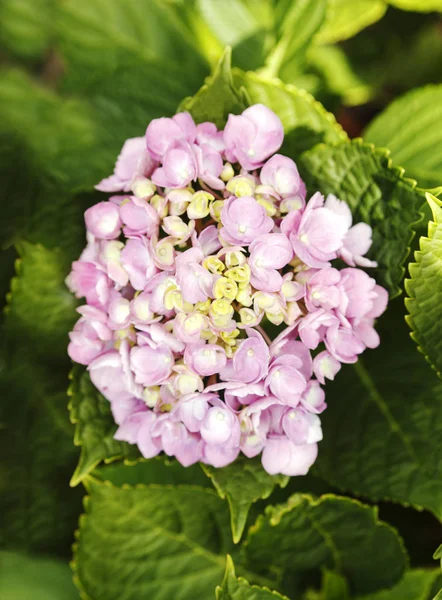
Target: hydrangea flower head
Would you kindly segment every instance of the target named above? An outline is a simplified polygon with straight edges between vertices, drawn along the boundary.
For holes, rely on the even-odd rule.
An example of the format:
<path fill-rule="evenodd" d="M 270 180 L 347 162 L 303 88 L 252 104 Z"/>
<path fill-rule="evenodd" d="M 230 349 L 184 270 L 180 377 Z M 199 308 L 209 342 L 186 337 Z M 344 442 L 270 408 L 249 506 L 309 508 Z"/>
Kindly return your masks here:
<path fill-rule="evenodd" d="M 386 308 L 388 293 L 360 268 L 377 265 L 365 256 L 371 244 L 371 229 L 366 223 L 353 224 L 349 206 L 335 197 L 313 193 L 310 198 L 294 161 L 278 153 L 285 135 L 279 117 L 264 105 L 253 105 L 239 115 L 230 115 L 223 132 L 210 122 L 196 125 L 188 112 L 150 122 L 145 136 L 125 141 L 113 174 L 98 184 L 96 189 L 115 194 L 86 210 L 87 245 L 66 281 L 72 291 L 87 302 L 77 310 L 81 315 L 71 334 L 68 352 L 73 360 L 88 367 L 92 382 L 109 401 L 118 429 L 114 437 L 137 445 L 146 459 L 165 451 L 186 466 L 201 461 L 219 468 L 229 464 L 241 453 L 250 458 L 261 454 L 263 467 L 269 474 L 305 475 L 316 458 L 322 434 L 320 415 L 326 407 L 323 385 L 337 375 L 342 363 L 354 363 L 365 349 L 380 344 L 373 322 Z M 336 259 L 348 265 L 340 270 Z"/>

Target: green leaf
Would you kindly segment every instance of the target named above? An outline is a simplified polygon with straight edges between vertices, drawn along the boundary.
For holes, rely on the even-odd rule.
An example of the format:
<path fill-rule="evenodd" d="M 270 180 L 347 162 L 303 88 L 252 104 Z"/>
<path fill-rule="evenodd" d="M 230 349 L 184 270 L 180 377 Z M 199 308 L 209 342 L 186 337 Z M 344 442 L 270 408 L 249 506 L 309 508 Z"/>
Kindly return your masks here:
<path fill-rule="evenodd" d="M 3 0 L 0 4 L 0 46 L 10 54 L 34 62 L 43 59 L 52 40 L 52 33 L 54 6 L 53 0 Z"/>
<path fill-rule="evenodd" d="M 426 198 L 433 212 L 433 220 L 428 223 L 428 237 L 421 237 L 419 243 L 419 250 L 414 254 L 415 262 L 409 264 L 410 279 L 405 280 L 406 291 L 409 297 L 405 299 L 405 304 L 408 311 L 407 321 L 412 331 L 411 335 L 426 358 L 435 370 L 438 376 L 442 378 L 442 279 L 441 275 L 442 253 L 442 202 L 431 194 L 427 193 Z"/>
<path fill-rule="evenodd" d="M 316 41 L 320 43 L 333 43 L 347 39 L 355 35 L 360 31 L 382 18 L 386 11 L 387 6 L 384 0 L 328 0 L 328 4 L 326 22 L 316 37 Z"/>
<path fill-rule="evenodd" d="M 252 104 L 257 103 L 263 103 L 275 112 L 282 121 L 285 132 L 285 142 L 281 151 L 296 159 L 303 152 L 311 148 L 319 142 L 336 143 L 347 139 L 346 135 L 331 113 L 327 112 L 322 105 L 306 92 L 291 85 L 286 85 L 276 79 L 267 79 L 254 73 L 244 73 L 235 69 L 234 74 L 235 85 L 244 87 Z"/>
<path fill-rule="evenodd" d="M 398 300 L 391 304 L 377 326 L 381 341 L 380 347 L 374 351 L 369 351 L 354 365 L 345 366 L 335 381 L 327 384 L 327 397 L 328 409 L 321 416 L 324 434 L 315 468 L 317 474 L 343 490 L 368 497 L 373 500 L 387 499 L 432 511 L 438 518 L 442 518 L 442 465 L 439 459 L 442 430 L 442 382 L 431 376 L 431 370 L 411 339 L 404 318 L 403 304 Z"/>
<path fill-rule="evenodd" d="M 259 517 L 256 523 L 250 530 L 244 546 L 245 563 L 264 573 L 273 570 L 284 575 L 284 588 L 289 594 L 293 589 L 293 584 L 299 576 L 324 567 L 335 570 L 347 577 L 353 591 L 357 593 L 369 592 L 392 585 L 399 580 L 405 570 L 407 559 L 401 539 L 390 526 L 377 520 L 377 508 L 370 507 L 348 498 L 326 495 L 316 500 L 306 495 L 293 495 L 285 505 L 267 507 L 264 515 Z"/>
<path fill-rule="evenodd" d="M 269 53 L 265 63 L 264 71 L 267 75 L 276 76 L 289 80 L 293 77 L 293 71 L 301 72 L 304 61 L 306 49 L 310 46 L 313 37 L 324 21 L 326 10 L 326 0 L 317 0 L 313 3 L 309 0 L 283 0 L 275 6 L 275 16 L 278 41 Z"/>
<path fill-rule="evenodd" d="M 441 576 L 439 571 L 435 569 L 414 569 L 406 572 L 402 580 L 389 590 L 382 591 L 372 594 L 362 596 L 358 596 L 356 600 L 433 600 L 433 589 L 438 580 Z"/>
<path fill-rule="evenodd" d="M 442 11 L 442 0 L 388 0 L 389 4 L 401 9 L 406 10 L 418 12 L 423 12 Z"/>
<path fill-rule="evenodd" d="M 94 118 L 102 136 L 101 141 L 115 156 L 126 138 L 143 135 L 150 120 L 157 117 L 173 115 L 181 99 L 194 93 L 208 73 L 208 68 L 197 47 L 194 38 L 167 3 L 160 0 L 141 2 L 137 0 L 67 0 L 59 4 L 59 15 L 57 26 L 60 50 L 67 68 L 64 80 L 64 89 L 87 97 L 95 110 Z"/>
<path fill-rule="evenodd" d="M 10 297 L 2 333 L 3 341 L 0 358 L 0 394 L 1 452 L 3 457 L 0 468 L 0 511 L 3 517 L 0 532 L 3 547 L 53 552 L 68 552 L 73 528 L 79 509 L 80 493 L 70 491 L 68 485 L 70 475 L 75 464 L 77 451 L 72 444 L 72 427 L 69 422 L 65 392 L 69 361 L 66 355 L 67 334 L 75 319 L 75 300 L 64 286 L 65 269 L 63 257 L 60 252 L 48 250 L 42 246 L 22 243 L 19 248 L 21 257 L 17 264 L 18 276 L 12 280 Z"/>
<path fill-rule="evenodd" d="M 420 217 L 419 209 L 424 199 L 423 192 L 416 188 L 416 182 L 404 178 L 402 169 L 392 167 L 388 152 L 363 143 L 360 139 L 334 146 L 318 146 L 302 157 L 303 172 L 309 193 L 319 190 L 324 194 L 332 193 L 349 205 L 353 214 L 354 222 L 364 221 L 373 227 L 373 243 L 368 255 L 379 263 L 376 272 L 380 283 L 385 286 L 393 297 L 399 293 L 404 271 L 403 265 L 409 253 L 409 247 L 414 234 L 413 225 Z"/>
<path fill-rule="evenodd" d="M 214 122 L 218 128 L 224 128 L 229 114 L 240 114 L 248 105 L 243 89 L 236 89 L 234 85 L 231 70 L 231 52 L 230 48 L 226 48 L 213 74 L 202 87 L 195 96 L 187 98 L 180 104 L 178 111 L 188 111 L 197 123 L 208 121 Z"/>
<path fill-rule="evenodd" d="M 235 572 L 233 561 L 230 555 L 227 555 L 226 569 L 222 585 L 216 588 L 216 600 L 289 600 L 286 596 L 282 596 L 278 592 L 270 591 L 269 589 L 256 586 L 252 586 L 243 578 L 237 578 Z"/>
<path fill-rule="evenodd" d="M 232 550 L 228 520 L 228 513 L 223 502 L 210 490 L 193 486 L 166 486 L 158 485 L 117 487 L 89 476 L 85 482 L 89 496 L 85 502 L 86 514 L 81 517 L 77 543 L 74 552 L 75 583 L 86 597 L 95 598 L 137 600 L 141 598 L 182 600 L 213 597 L 214 588 L 222 578 L 225 567 L 225 554 Z"/>
<path fill-rule="evenodd" d="M 254 70 L 262 66 L 269 51 L 275 43 L 275 33 L 273 29 L 273 22 L 274 16 L 272 4 L 267 0 L 225 0 L 221 3 L 217 0 L 196 0 L 195 8 L 202 20 L 204 25 L 219 41 L 221 46 L 233 46 L 233 60 L 235 65 L 246 70 Z"/>
<path fill-rule="evenodd" d="M 6 552 L 0 552 L 0 597 L 4 600 L 50 600 L 79 600 L 79 595 L 72 581 L 72 575 L 67 563 L 48 558 L 29 556 Z"/>
<path fill-rule="evenodd" d="M 440 559 L 441 561 L 441 568 L 442 566 L 442 543 L 435 552 L 433 556 L 433 557 L 435 560 Z"/>
<path fill-rule="evenodd" d="M 404 167 L 409 175 L 417 179 L 421 185 L 430 187 L 442 184 L 442 134 L 439 128 L 434 126 L 442 116 L 442 85 L 430 85 L 412 91 L 402 96 L 390 104 L 387 109 L 372 121 L 364 133 L 364 139 L 377 145 L 389 148 L 396 163 Z"/>
<path fill-rule="evenodd" d="M 204 471 L 211 479 L 220 497 L 228 501 L 230 509 L 232 534 L 235 543 L 239 542 L 244 530 L 250 508 L 255 501 L 268 498 L 276 486 L 285 487 L 289 481 L 288 477 L 280 475 L 272 476 L 265 472 L 259 459 L 251 459 L 243 457 L 238 459 L 232 464 L 223 468 L 214 468 L 208 465 L 202 465 Z"/>
<path fill-rule="evenodd" d="M 348 584 L 345 578 L 337 573 L 325 569 L 323 572 L 320 600 L 349 600 L 350 598 Z"/>
<path fill-rule="evenodd" d="M 75 366 L 70 376 L 72 382 L 68 391 L 70 398 L 69 407 L 71 420 L 75 427 L 74 445 L 80 446 L 81 450 L 79 461 L 71 480 L 71 485 L 76 486 L 101 462 L 109 462 L 119 459 L 135 460 L 141 456 L 137 446 L 115 440 L 114 436 L 117 426 L 112 415 L 109 401 L 95 388 L 90 379 L 88 372 L 83 367 Z"/>

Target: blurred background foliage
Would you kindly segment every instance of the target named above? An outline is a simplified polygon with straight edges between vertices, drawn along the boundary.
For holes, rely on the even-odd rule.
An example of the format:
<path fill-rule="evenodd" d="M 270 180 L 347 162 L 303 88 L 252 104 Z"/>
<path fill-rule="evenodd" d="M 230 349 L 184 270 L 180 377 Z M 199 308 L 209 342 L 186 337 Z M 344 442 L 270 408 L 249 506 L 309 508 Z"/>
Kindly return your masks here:
<path fill-rule="evenodd" d="M 31 598 L 75 598 L 65 564 L 28 556 L 45 554 L 66 561 L 69 557 L 81 507 L 81 490 L 67 487 L 78 458 L 78 449 L 72 444 L 73 428 L 66 410 L 66 384 L 71 364 L 66 356 L 67 333 L 74 322 L 76 302 L 62 284 L 70 265 L 84 246 L 83 211 L 100 197 L 92 186 L 110 172 L 123 140 L 143 133 L 150 119 L 173 114 L 184 98 L 194 95 L 213 70 L 227 45 L 231 46 L 234 80 L 246 81 L 243 71 L 255 71 L 263 89 L 277 78 L 315 96 L 336 118 L 350 138 L 363 136 L 366 141 L 391 149 L 393 161 L 422 188 L 442 186 L 442 0 L 0 0 L 0 195 L 2 201 L 0 291 L 3 313 L 0 364 L 0 545 L 9 552 L 0 554 L 0 597 L 5 600 Z M 441 537 L 440 524 L 432 514 L 383 502 L 380 516 L 399 528 L 411 553 L 411 565 L 418 568 L 433 566 L 431 556 Z M 426 579 L 426 595 L 409 597 L 430 600 L 436 592 L 434 574 L 430 582 L 425 572 L 414 571 L 402 590 Z M 286 490 L 276 489 L 270 501 L 285 501 L 292 492 L 303 491 L 294 480 Z M 320 478 L 320 469 L 308 484 L 313 491 L 336 491 Z M 330 127 L 326 142 L 333 143 L 345 139 L 344 133 Z M 334 598 L 312 592 L 307 598 Z M 20 579 L 4 575 L 13 571 L 22 573 Z M 404 590 L 393 597 L 406 599 Z M 253 91 L 253 76 L 249 80 L 249 92 Z"/>

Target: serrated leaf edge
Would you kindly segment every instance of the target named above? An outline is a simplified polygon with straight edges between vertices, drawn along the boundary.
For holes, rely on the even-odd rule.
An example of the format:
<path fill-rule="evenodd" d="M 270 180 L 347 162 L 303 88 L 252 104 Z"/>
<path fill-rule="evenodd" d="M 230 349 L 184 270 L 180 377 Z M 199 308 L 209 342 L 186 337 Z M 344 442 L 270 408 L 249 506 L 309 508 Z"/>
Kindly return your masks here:
<path fill-rule="evenodd" d="M 419 250 L 415 251 L 414 256 L 414 262 L 409 262 L 408 267 L 410 274 L 410 278 L 405 279 L 404 285 L 407 296 L 404 300 L 405 307 L 409 313 L 404 317 L 411 330 L 410 336 L 417 345 L 418 351 L 422 353 L 427 361 L 440 379 L 442 379 L 442 371 L 433 362 L 422 345 L 420 339 L 420 335 L 416 328 L 412 311 L 413 301 L 416 299 L 414 287 L 414 280 L 409 269 L 419 265 L 420 257 L 424 251 L 423 244 L 432 242 L 433 236 L 433 231 L 440 223 L 437 222 L 436 209 L 442 209 L 442 202 L 433 194 L 426 192 L 426 199 L 432 210 L 433 216 L 433 220 L 428 222 L 427 236 L 421 236 L 419 243 Z"/>

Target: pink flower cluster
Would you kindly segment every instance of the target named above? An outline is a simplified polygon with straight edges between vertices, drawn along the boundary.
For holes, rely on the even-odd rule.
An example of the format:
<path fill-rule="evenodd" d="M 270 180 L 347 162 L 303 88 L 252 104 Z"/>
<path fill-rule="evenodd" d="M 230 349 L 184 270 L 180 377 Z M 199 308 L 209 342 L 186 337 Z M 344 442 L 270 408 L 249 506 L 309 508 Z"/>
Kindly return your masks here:
<path fill-rule="evenodd" d="M 70 289 L 87 303 L 78 309 L 81 316 L 70 335 L 69 354 L 74 361 L 88 366 L 91 380 L 110 402 L 118 429 L 114 437 L 137 445 L 146 459 L 163 451 L 187 466 L 199 460 L 219 468 L 233 462 L 241 452 L 250 458 L 262 453 L 262 464 L 269 474 L 305 475 L 317 456 L 317 443 L 323 438 L 319 415 L 325 408 L 324 379 L 333 379 L 343 363 L 354 363 L 366 347 L 373 348 L 380 344 L 373 322 L 386 308 L 387 292 L 359 268 L 376 265 L 364 257 L 371 244 L 371 228 L 362 222 L 354 225 L 348 205 L 334 197 L 315 193 L 306 203 L 306 189 L 294 161 L 277 153 L 285 137 L 280 119 L 264 105 L 254 105 L 238 116 L 230 115 L 223 132 L 210 123 L 195 124 L 187 112 L 151 121 L 144 137 L 126 140 L 113 173 L 96 188 L 116 194 L 85 211 L 88 244 L 66 280 Z M 337 258 L 349 266 L 340 270 L 331 264 Z"/>

